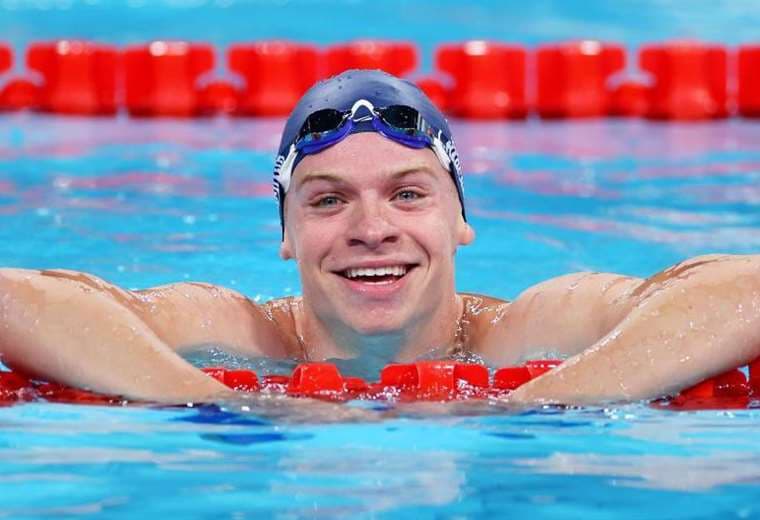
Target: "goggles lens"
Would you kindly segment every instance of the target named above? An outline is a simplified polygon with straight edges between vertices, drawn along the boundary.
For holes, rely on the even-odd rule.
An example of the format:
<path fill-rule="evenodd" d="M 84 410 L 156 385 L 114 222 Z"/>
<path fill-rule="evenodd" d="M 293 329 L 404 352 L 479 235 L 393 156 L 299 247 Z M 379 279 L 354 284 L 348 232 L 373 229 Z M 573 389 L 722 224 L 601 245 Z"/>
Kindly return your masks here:
<path fill-rule="evenodd" d="M 334 109 L 323 109 L 313 113 L 307 117 L 298 135 L 297 140 L 315 141 L 320 139 L 324 133 L 333 131 L 339 128 L 347 119 L 348 114 Z"/>
<path fill-rule="evenodd" d="M 413 108 L 401 105 L 392 105 L 378 111 L 381 119 L 388 125 L 394 127 L 394 129 L 403 131 L 411 135 L 418 129 L 422 120 L 418 112 Z"/>

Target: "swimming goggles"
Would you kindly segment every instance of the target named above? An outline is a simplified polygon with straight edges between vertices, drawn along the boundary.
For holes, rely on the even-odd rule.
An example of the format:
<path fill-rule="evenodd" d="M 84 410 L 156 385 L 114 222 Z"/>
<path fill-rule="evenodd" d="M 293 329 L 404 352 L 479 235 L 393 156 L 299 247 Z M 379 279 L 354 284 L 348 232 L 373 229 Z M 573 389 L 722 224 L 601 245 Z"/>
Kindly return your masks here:
<path fill-rule="evenodd" d="M 378 109 L 367 99 L 360 99 L 355 102 L 350 110 L 343 111 L 328 108 L 316 111 L 306 118 L 295 140 L 290 146 L 286 156 L 279 155 L 275 167 L 276 193 L 280 200 L 288 190 L 293 170 L 298 160 L 305 155 L 314 154 L 336 144 L 363 126 L 372 125 L 365 130 L 373 130 L 392 140 L 409 147 L 419 149 L 427 147 L 431 148 L 445 169 L 450 172 L 462 199 L 462 189 L 461 168 L 458 156 L 452 140 L 426 122 L 417 109 L 403 105 L 392 105 Z M 363 107 L 365 115 L 358 115 Z"/>

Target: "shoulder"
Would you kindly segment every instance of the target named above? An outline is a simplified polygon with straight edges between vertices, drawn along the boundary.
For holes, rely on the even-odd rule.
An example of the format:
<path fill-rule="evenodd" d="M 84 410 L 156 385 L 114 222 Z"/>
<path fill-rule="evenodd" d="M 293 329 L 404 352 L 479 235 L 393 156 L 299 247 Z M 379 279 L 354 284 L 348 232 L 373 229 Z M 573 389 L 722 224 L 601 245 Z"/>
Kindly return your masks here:
<path fill-rule="evenodd" d="M 299 354 L 292 347 L 292 320 L 288 319 L 282 300 L 275 300 L 260 305 L 236 290 L 212 284 L 197 282 L 181 282 L 132 292 L 133 297 L 140 301 L 137 313 L 173 346 L 213 343 L 247 353 L 275 357 L 288 357 Z"/>
<path fill-rule="evenodd" d="M 483 353 L 484 347 L 492 342 L 492 338 L 498 336 L 502 321 L 510 305 L 509 301 L 491 296 L 468 293 L 459 293 L 459 297 L 462 303 L 462 312 L 460 320 L 461 327 L 464 331 L 463 347 L 475 353 Z"/>
<path fill-rule="evenodd" d="M 475 321 L 472 347 L 475 352 L 496 363 L 507 364 L 516 362 L 526 356 L 549 352 L 561 354 L 573 354 L 592 344 L 621 319 L 630 309 L 633 300 L 632 295 L 642 281 L 637 278 L 608 273 L 582 272 L 560 276 L 541 282 L 526 289 L 511 303 L 497 301 L 486 307 L 489 311 Z"/>

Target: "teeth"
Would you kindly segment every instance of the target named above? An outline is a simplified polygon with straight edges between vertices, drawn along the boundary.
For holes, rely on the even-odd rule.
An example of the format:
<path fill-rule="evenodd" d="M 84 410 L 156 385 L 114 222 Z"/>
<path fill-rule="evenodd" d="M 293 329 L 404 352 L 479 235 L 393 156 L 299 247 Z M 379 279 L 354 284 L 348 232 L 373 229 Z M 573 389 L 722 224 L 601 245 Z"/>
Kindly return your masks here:
<path fill-rule="evenodd" d="M 345 275 L 349 278 L 355 278 L 361 276 L 365 277 L 370 276 L 387 276 L 385 275 L 401 276 L 405 275 L 407 270 L 405 266 L 385 266 L 387 267 L 373 268 L 350 268 L 345 271 Z"/>

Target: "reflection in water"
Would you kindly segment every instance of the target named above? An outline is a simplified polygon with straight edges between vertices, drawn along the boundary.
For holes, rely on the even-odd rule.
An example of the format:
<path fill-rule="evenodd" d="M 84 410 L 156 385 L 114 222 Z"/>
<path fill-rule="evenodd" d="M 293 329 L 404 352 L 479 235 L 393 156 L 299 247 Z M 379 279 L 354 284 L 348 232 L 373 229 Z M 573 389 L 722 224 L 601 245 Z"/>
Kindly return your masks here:
<path fill-rule="evenodd" d="M 611 485 L 634 487 L 643 487 L 666 490 L 701 491 L 728 484 L 751 483 L 760 483 L 760 455 L 743 452 L 721 452 L 703 456 L 642 455 L 612 455 L 559 453 L 551 454 L 545 458 L 515 460 L 515 464 L 525 466 L 538 473 L 561 475 L 573 475 L 604 476 Z"/>
<path fill-rule="evenodd" d="M 362 511 L 381 512 L 402 506 L 409 507 L 424 505 L 445 505 L 456 501 L 466 480 L 462 467 L 462 456 L 456 453 L 439 451 L 423 451 L 412 454 L 397 450 L 381 450 L 363 449 L 359 457 L 355 455 L 336 459 L 332 453 L 315 451 L 308 454 L 294 450 L 278 462 L 278 468 L 286 478 L 272 484 L 272 492 L 279 495 L 320 496 L 326 495 L 343 496 L 356 505 L 362 504 Z M 336 487 L 340 482 L 350 487 L 338 493 Z M 410 456 L 414 461 L 414 468 L 410 467 Z"/>

